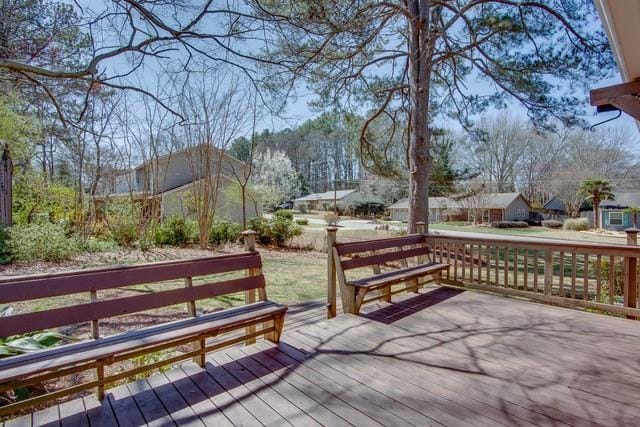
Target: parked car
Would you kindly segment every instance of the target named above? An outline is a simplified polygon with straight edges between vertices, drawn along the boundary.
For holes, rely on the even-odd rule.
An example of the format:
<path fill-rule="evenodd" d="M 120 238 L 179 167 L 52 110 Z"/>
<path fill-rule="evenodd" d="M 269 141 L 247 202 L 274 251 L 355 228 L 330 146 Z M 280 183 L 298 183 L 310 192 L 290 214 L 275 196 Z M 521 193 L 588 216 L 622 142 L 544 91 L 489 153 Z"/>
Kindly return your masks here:
<path fill-rule="evenodd" d="M 541 226 L 542 224 L 542 220 L 544 220 L 544 217 L 539 212 L 531 211 L 529 214 L 529 218 L 524 220 L 522 220 L 528 224 L 528 225 L 533 226 Z"/>
<path fill-rule="evenodd" d="M 277 210 L 288 209 L 293 209 L 294 205 L 294 202 L 292 201 L 287 201 L 277 206 Z"/>

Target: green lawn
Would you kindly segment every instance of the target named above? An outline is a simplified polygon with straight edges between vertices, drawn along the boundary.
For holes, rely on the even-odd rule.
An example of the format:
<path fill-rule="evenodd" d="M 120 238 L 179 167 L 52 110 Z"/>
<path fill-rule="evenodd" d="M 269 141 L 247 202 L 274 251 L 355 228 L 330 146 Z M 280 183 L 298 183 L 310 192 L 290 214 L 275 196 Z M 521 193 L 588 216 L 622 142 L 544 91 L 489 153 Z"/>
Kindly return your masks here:
<path fill-rule="evenodd" d="M 430 231 L 431 230 L 456 231 L 491 234 L 512 235 L 534 235 L 543 233 L 546 231 L 540 227 L 533 227 L 520 229 L 516 228 L 505 229 L 486 227 L 476 227 L 468 225 L 460 225 L 444 223 L 429 224 Z"/>

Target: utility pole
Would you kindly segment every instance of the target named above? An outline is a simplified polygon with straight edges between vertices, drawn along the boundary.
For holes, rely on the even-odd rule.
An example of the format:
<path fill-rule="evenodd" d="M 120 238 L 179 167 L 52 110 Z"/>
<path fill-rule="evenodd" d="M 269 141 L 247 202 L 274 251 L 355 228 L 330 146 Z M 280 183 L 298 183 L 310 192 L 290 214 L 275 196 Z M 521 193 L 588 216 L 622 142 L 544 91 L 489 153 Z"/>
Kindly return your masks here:
<path fill-rule="evenodd" d="M 0 226 L 8 227 L 12 225 L 12 182 L 13 166 L 9 150 L 8 144 L 4 142 L 2 155 L 0 158 Z"/>

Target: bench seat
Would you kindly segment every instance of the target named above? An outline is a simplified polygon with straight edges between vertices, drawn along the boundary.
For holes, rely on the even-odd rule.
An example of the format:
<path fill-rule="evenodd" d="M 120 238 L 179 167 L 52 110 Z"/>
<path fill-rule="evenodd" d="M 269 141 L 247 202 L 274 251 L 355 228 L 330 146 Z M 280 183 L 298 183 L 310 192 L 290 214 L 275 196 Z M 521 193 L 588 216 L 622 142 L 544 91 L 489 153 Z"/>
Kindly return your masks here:
<path fill-rule="evenodd" d="M 210 313 L 194 318 L 188 318 L 94 340 L 75 343 L 8 358 L 0 361 L 0 382 L 5 383 L 39 373 L 55 370 L 88 362 L 125 354 L 142 348 L 171 343 L 173 341 L 205 335 L 209 337 L 223 331 L 241 328 L 247 324 L 270 319 L 278 315 L 284 315 L 288 307 L 269 301 L 265 301 L 226 310 Z"/>
<path fill-rule="evenodd" d="M 438 274 L 442 271 L 448 269 L 450 265 L 432 262 L 398 269 L 347 282 L 349 284 L 358 287 L 366 287 L 373 290 L 390 285 L 405 282 L 414 279 L 433 274 Z"/>

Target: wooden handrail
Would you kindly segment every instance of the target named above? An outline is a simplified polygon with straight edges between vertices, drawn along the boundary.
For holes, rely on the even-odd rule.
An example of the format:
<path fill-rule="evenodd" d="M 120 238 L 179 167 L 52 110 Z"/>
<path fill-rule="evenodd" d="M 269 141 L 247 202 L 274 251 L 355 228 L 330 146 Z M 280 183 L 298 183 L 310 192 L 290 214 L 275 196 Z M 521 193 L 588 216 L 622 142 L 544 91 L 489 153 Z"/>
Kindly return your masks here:
<path fill-rule="evenodd" d="M 453 273 L 442 282 L 453 285 L 517 296 L 527 296 L 536 300 L 563 306 L 587 308 L 619 314 L 632 318 L 638 318 L 640 314 L 638 307 L 638 261 L 640 249 L 636 242 L 637 230 L 626 230 L 629 236 L 628 245 L 569 241 L 550 239 L 512 236 L 427 234 L 427 240 L 439 261 L 451 264 Z"/>

